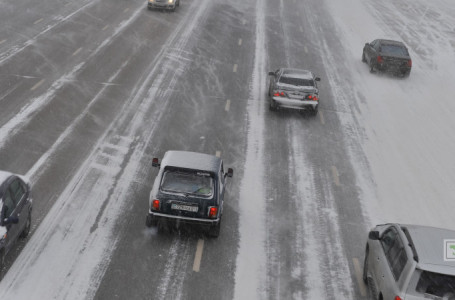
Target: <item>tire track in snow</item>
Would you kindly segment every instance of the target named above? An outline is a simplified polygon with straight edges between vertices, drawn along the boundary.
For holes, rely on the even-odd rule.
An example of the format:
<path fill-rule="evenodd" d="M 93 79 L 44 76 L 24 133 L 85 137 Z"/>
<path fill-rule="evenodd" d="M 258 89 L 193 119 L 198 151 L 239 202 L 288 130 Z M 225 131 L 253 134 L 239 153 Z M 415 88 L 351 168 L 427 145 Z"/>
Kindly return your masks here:
<path fill-rule="evenodd" d="M 297 226 L 297 237 L 294 244 L 295 249 L 303 249 L 303 263 L 297 258 L 294 273 L 299 276 L 305 275 L 305 294 L 299 294 L 295 295 L 297 299 L 353 299 L 355 295 L 352 294 L 353 286 L 351 279 L 349 267 L 340 237 L 342 236 L 334 197 L 331 190 L 332 182 L 331 176 L 319 171 L 315 171 L 313 167 L 305 157 L 309 151 L 304 148 L 306 141 L 300 133 L 301 122 L 293 122 L 289 134 L 291 146 L 289 156 L 291 160 L 289 172 L 298 184 L 295 185 L 296 192 L 295 203 L 299 216 Z M 318 190 L 316 183 L 321 186 L 323 190 Z M 322 174 L 323 178 L 316 178 Z"/>

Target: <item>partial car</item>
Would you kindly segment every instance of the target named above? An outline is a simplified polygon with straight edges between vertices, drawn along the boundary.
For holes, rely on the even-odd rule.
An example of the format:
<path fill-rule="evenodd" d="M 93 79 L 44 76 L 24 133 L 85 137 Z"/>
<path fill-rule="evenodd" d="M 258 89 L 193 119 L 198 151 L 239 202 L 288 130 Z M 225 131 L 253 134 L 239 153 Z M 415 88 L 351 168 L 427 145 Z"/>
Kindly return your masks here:
<path fill-rule="evenodd" d="M 451 230 L 418 225 L 386 224 L 380 224 L 371 230 L 368 237 L 364 263 L 363 280 L 368 286 L 372 299 L 414 300 L 425 299 L 455 300 L 455 231 Z M 452 248 L 446 243 L 452 240 Z"/>
<path fill-rule="evenodd" d="M 168 10 L 175 11 L 176 7 L 178 7 L 180 3 L 180 0 L 148 0 L 148 4 L 147 6 L 149 10 L 154 9 L 164 9 Z"/>
<path fill-rule="evenodd" d="M 146 227 L 156 226 L 160 229 L 170 227 L 174 228 L 186 224 L 195 224 L 202 228 L 212 237 L 219 237 L 226 184 L 225 179 L 233 176 L 233 169 L 229 168 L 226 173 L 221 158 L 214 155 L 185 151 L 167 151 L 160 164 L 158 157 L 153 159 L 152 165 L 160 168 L 150 193 L 149 204 L 149 211 L 146 218 Z"/>
<path fill-rule="evenodd" d="M 409 76 L 412 68 L 412 61 L 407 47 L 401 42 L 392 40 L 376 39 L 370 43 L 366 43 L 363 49 L 362 58 L 362 62 L 367 63 L 370 69 L 370 72 L 381 71 L 388 72 L 405 77 Z"/>
<path fill-rule="evenodd" d="M 316 115 L 318 113 L 319 101 L 319 91 L 317 83 L 321 79 L 315 76 L 311 71 L 307 70 L 288 68 L 281 68 L 273 72 L 269 72 L 270 79 L 268 92 L 269 100 L 269 106 L 270 110 L 275 111 L 281 107 L 309 111 L 311 115 Z"/>
<path fill-rule="evenodd" d="M 5 257 L 12 248 L 19 237 L 25 238 L 29 234 L 31 226 L 32 198 L 31 191 L 31 187 L 28 179 L 23 176 L 4 171 L 0 171 L 0 280 L 3 276 L 4 262 Z"/>

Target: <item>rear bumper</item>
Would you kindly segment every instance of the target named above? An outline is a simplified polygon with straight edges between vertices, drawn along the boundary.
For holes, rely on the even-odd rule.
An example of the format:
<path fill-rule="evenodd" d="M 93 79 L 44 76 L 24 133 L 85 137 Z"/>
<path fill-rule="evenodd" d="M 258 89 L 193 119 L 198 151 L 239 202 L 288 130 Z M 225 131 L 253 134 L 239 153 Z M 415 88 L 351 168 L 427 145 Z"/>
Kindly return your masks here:
<path fill-rule="evenodd" d="M 280 107 L 290 108 L 295 109 L 315 109 L 318 105 L 319 101 L 305 100 L 290 99 L 285 97 L 272 97 L 272 100 Z"/>
<path fill-rule="evenodd" d="M 386 63 L 382 63 L 384 64 L 377 64 L 376 67 L 378 70 L 387 72 L 396 73 L 410 73 L 411 69 L 411 67 L 394 64 Z"/>
<path fill-rule="evenodd" d="M 161 9 L 174 9 L 176 8 L 176 4 L 175 2 L 171 4 L 167 3 L 149 2 L 148 3 L 148 8 L 150 9 L 154 8 Z"/>
<path fill-rule="evenodd" d="M 220 218 L 212 219 L 195 218 L 173 215 L 160 213 L 149 211 L 149 215 L 154 219 L 159 222 L 162 221 L 174 223 L 192 224 L 199 225 L 208 226 L 212 226 L 216 225 L 220 222 Z"/>

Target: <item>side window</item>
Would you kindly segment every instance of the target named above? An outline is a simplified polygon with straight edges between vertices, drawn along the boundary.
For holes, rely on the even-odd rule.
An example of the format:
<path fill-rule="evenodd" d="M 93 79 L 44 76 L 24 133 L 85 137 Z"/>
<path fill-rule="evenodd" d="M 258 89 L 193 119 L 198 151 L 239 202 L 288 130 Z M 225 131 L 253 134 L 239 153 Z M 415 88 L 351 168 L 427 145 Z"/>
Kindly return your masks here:
<path fill-rule="evenodd" d="M 398 280 L 407 262 L 407 256 L 402 242 L 395 228 L 392 227 L 384 233 L 383 237 L 382 237 L 381 241 L 384 251 L 386 257 L 392 272 L 396 280 Z"/>
<path fill-rule="evenodd" d="M 4 214 L 3 218 L 7 218 L 10 217 L 14 210 L 16 206 L 11 196 L 9 189 L 7 189 L 5 193 L 3 198 L 4 202 Z"/>
<path fill-rule="evenodd" d="M 11 192 L 11 194 L 15 203 L 16 206 L 23 197 L 25 193 L 25 192 L 24 188 L 19 180 L 20 179 L 15 179 L 11 184 L 9 188 Z"/>
<path fill-rule="evenodd" d="M 378 40 L 375 40 L 369 44 L 374 48 L 376 47 L 377 41 Z"/>
<path fill-rule="evenodd" d="M 221 173 L 219 178 L 219 192 L 220 194 L 223 190 L 224 186 L 224 181 L 225 179 L 224 174 L 224 170 L 223 163 L 221 163 L 221 167 L 220 172 Z"/>
<path fill-rule="evenodd" d="M 390 249 L 393 245 L 396 239 L 397 235 L 395 228 L 391 227 L 393 228 L 388 229 L 383 235 L 381 239 L 381 243 L 384 250 L 386 256 Z"/>

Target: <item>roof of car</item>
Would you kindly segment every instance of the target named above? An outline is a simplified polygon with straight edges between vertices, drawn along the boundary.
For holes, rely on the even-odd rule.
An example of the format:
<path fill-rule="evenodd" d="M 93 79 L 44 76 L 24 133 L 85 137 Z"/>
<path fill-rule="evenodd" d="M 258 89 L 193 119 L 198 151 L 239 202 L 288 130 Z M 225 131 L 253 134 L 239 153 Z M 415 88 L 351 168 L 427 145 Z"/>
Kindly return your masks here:
<path fill-rule="evenodd" d="M 429 271 L 439 273 L 455 275 L 455 261 L 444 261 L 444 249 L 445 245 L 444 240 L 449 239 L 455 241 L 455 231 L 453 230 L 439 228 L 427 226 L 415 225 L 401 225 L 402 227 L 406 227 L 411 237 L 418 256 L 418 268 Z"/>
<path fill-rule="evenodd" d="M 311 71 L 307 70 L 290 68 L 283 68 L 282 70 L 282 74 L 281 76 L 296 78 L 307 79 L 313 79 L 314 77 L 313 73 Z"/>
<path fill-rule="evenodd" d="M 378 41 L 382 44 L 388 44 L 397 45 L 401 46 L 406 47 L 401 41 L 390 40 L 386 39 L 379 39 Z"/>
<path fill-rule="evenodd" d="M 201 153 L 186 151 L 167 151 L 165 154 L 160 165 L 164 167 L 169 166 L 190 169 L 212 172 L 216 174 L 219 171 L 222 159 L 217 156 Z"/>
<path fill-rule="evenodd" d="M 14 174 L 11 173 L 6 171 L 1 171 L 0 169 L 0 185 L 9 177 Z"/>

